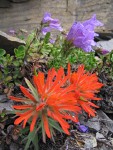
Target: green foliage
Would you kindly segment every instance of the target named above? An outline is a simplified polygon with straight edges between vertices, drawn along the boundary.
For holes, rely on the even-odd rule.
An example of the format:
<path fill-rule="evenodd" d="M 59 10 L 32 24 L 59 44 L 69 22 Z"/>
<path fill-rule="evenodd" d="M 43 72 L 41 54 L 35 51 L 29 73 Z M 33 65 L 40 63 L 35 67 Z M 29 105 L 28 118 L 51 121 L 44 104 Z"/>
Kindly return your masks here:
<path fill-rule="evenodd" d="M 106 56 L 107 64 L 113 64 L 113 53 L 108 54 L 110 55 L 105 55 L 105 57 L 101 55 L 99 57 L 95 57 L 95 52 L 93 52 L 87 53 L 80 49 L 75 47 L 66 41 L 64 36 L 63 35 L 57 36 L 56 42 L 54 44 L 50 43 L 51 34 L 47 33 L 45 37 L 41 37 L 40 33 L 40 29 L 39 32 L 33 31 L 26 39 L 26 45 L 22 45 L 17 48 L 14 49 L 14 55 L 7 54 L 5 50 L 4 49 L 0 49 L 0 62 L 1 66 L 0 75 L 0 82 L 6 86 L 7 87 L 11 87 L 15 85 L 21 84 L 21 82 L 24 76 L 28 74 L 34 74 L 34 72 L 38 71 L 37 69 L 37 65 L 41 64 L 45 65 L 48 69 L 54 67 L 57 69 L 61 66 L 65 68 L 66 67 L 68 62 L 69 62 L 73 65 L 85 64 L 85 69 L 90 71 L 95 69 L 97 70 L 101 68 L 103 64 L 105 58 Z M 108 68 L 105 70 L 109 72 L 113 72 L 113 69 Z M 32 69 L 34 64 L 36 64 L 36 68 L 34 65 L 34 70 Z M 30 66 L 32 67 L 30 69 L 29 65 Z"/>
<path fill-rule="evenodd" d="M 25 145 L 24 150 L 28 150 L 29 149 L 31 144 L 33 144 L 34 148 L 34 150 L 39 150 L 39 144 L 38 146 L 39 140 L 38 135 L 36 129 L 37 131 L 36 127 L 33 131 L 34 132 L 29 132 L 29 127 L 25 127 L 27 128 L 21 130 L 21 133 L 22 143 Z"/>
<path fill-rule="evenodd" d="M 19 49 L 14 49 L 15 57 L 18 59 L 23 59 L 25 56 L 25 46 L 22 46 L 22 45 L 17 48 Z"/>
<path fill-rule="evenodd" d="M 4 56 L 5 52 L 6 53 L 4 49 L 0 49 L 0 57 Z"/>
<path fill-rule="evenodd" d="M 102 73 L 100 72 L 104 72 L 105 76 L 107 76 L 105 75 L 110 76 L 107 78 L 113 79 L 113 49 L 111 52 L 106 55 L 99 55 L 101 62 L 99 66 L 97 66 L 97 69 L 100 74 Z"/>

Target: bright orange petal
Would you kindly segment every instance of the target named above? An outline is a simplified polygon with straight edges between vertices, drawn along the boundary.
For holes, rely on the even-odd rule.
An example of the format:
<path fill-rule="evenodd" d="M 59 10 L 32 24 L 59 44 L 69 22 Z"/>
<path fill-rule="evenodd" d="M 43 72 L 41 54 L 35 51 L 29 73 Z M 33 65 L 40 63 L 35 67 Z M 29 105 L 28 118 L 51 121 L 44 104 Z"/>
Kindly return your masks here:
<path fill-rule="evenodd" d="M 47 116 L 43 115 L 42 116 L 43 121 L 44 125 L 44 128 L 46 133 L 49 138 L 51 138 L 51 135 L 48 122 Z"/>
<path fill-rule="evenodd" d="M 34 127 L 36 123 L 38 117 L 38 113 L 36 113 L 33 117 L 30 127 L 30 131 L 31 133 L 34 129 Z"/>
<path fill-rule="evenodd" d="M 17 112 L 17 115 L 21 116 L 19 117 L 15 120 L 15 124 L 20 124 L 18 123 L 22 122 L 30 113 L 31 115 L 34 110 L 32 109 L 30 110 L 29 110 L 21 114 L 20 113 L 18 114 Z"/>
<path fill-rule="evenodd" d="M 36 111 L 39 111 L 43 109 L 45 105 L 45 103 L 42 103 L 38 105 L 37 104 Z"/>
<path fill-rule="evenodd" d="M 31 108 L 34 106 L 30 105 L 14 105 L 13 107 L 14 109 L 18 109 L 18 110 Z"/>
<path fill-rule="evenodd" d="M 25 102 L 30 100 L 25 98 L 20 98 L 12 96 L 9 96 L 9 99 L 19 102 Z"/>
<path fill-rule="evenodd" d="M 21 86 L 20 87 L 20 88 L 24 95 L 34 102 L 36 102 L 35 98 L 33 97 L 25 87 Z"/>
<path fill-rule="evenodd" d="M 33 80 L 35 85 L 37 89 L 40 94 L 43 94 L 44 91 L 43 90 L 45 84 L 44 83 L 44 74 L 45 73 L 39 72 L 37 76 L 33 76 Z"/>

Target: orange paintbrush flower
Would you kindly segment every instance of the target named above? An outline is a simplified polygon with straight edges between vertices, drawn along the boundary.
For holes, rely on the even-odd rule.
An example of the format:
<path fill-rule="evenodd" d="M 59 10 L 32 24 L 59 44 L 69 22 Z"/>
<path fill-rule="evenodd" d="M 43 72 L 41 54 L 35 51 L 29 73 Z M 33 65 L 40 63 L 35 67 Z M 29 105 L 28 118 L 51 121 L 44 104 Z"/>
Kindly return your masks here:
<path fill-rule="evenodd" d="M 13 101 L 21 102 L 21 105 L 15 105 L 13 106 L 16 111 L 17 109 L 17 113 L 16 113 L 19 117 L 15 120 L 14 124 L 19 125 L 22 121 L 23 123 L 23 127 L 25 127 L 29 119 L 31 121 L 30 126 L 30 131 L 33 131 L 35 126 L 38 120 L 38 124 L 42 127 L 43 134 L 42 132 L 44 142 L 45 140 L 45 133 L 49 138 L 53 137 L 53 127 L 54 127 L 53 123 L 54 121 L 58 123 L 59 123 L 63 130 L 66 134 L 69 134 L 69 125 L 65 119 L 69 119 L 73 121 L 78 122 L 78 120 L 76 114 L 80 111 L 80 107 L 77 106 L 77 101 L 75 96 L 74 98 L 74 89 L 73 84 L 69 85 L 66 84 L 69 83 L 70 75 L 70 73 L 67 75 L 64 74 L 64 70 L 62 67 L 57 71 L 56 72 L 54 68 L 48 71 L 48 75 L 46 80 L 43 74 L 45 73 L 39 72 L 37 76 L 35 75 L 33 78 L 34 86 L 31 84 L 29 80 L 25 79 L 26 82 L 29 88 L 29 90 L 22 86 L 20 86 L 20 88 L 22 92 L 25 96 L 25 98 L 18 98 L 10 95 L 10 99 L 15 100 Z M 71 116 L 72 112 L 74 112 L 75 116 Z"/>
<path fill-rule="evenodd" d="M 91 74 L 88 72 L 86 73 L 84 69 L 84 65 L 80 65 L 77 71 L 77 72 L 72 73 L 70 81 L 74 84 L 75 90 L 75 96 L 77 99 L 78 104 L 90 115 L 88 116 L 95 116 L 96 111 L 93 109 L 91 108 L 94 107 L 98 108 L 99 107 L 95 105 L 95 104 L 90 101 L 92 100 L 100 100 L 100 98 L 97 98 L 95 95 L 95 93 L 98 93 L 100 88 L 104 85 L 98 81 L 98 78 L 96 74 L 94 73 L 95 74 Z"/>

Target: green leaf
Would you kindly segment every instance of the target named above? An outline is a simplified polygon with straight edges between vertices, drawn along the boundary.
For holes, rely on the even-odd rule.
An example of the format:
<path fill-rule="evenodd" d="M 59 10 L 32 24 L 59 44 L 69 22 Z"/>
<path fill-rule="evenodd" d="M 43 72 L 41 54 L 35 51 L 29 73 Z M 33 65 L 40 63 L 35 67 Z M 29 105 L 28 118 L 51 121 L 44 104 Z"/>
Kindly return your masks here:
<path fill-rule="evenodd" d="M 44 43 L 48 43 L 50 38 L 50 32 L 49 32 L 45 35 L 44 42 Z"/>
<path fill-rule="evenodd" d="M 22 45 L 18 47 L 18 49 L 15 48 L 14 51 L 16 57 L 20 59 L 21 57 L 21 59 L 24 58 L 25 54 L 25 46 L 22 46 Z"/>
<path fill-rule="evenodd" d="M 38 142 L 39 144 L 38 135 L 36 133 L 34 139 L 32 142 L 34 146 L 35 150 L 39 150 L 39 147 Z"/>
<path fill-rule="evenodd" d="M 36 129 L 34 129 L 33 132 L 29 132 L 28 137 L 27 135 L 27 140 L 24 150 L 28 150 L 29 146 L 31 143 L 32 141 L 34 145 L 34 142 L 35 144 L 35 146 L 36 150 L 40 150 L 38 148 L 38 138 L 36 133 Z M 36 143 L 35 142 L 37 142 L 37 149 L 36 147 Z M 36 139 L 35 140 L 35 138 L 36 138 Z"/>
<path fill-rule="evenodd" d="M 5 82 L 11 81 L 12 79 L 12 77 L 11 76 L 7 76 L 5 79 Z"/>
<path fill-rule="evenodd" d="M 21 63 L 17 60 L 16 60 L 14 61 L 13 62 L 14 66 L 18 67 L 20 64 Z"/>
<path fill-rule="evenodd" d="M 49 121 L 50 126 L 51 126 L 60 132 L 64 132 L 58 123 L 54 120 L 50 118 L 48 119 Z"/>
<path fill-rule="evenodd" d="M 39 98 L 38 94 L 36 90 L 28 79 L 25 78 L 25 81 L 31 91 L 31 92 L 37 101 L 39 102 Z"/>
<path fill-rule="evenodd" d="M 0 49 L 0 56 L 2 56 L 7 53 L 6 52 L 4 49 Z"/>
<path fill-rule="evenodd" d="M 0 72 L 0 79 L 2 79 L 3 75 L 1 71 Z"/>
<path fill-rule="evenodd" d="M 30 34 L 29 35 L 27 38 L 26 42 L 26 46 L 30 46 L 29 45 L 34 38 L 35 36 L 35 32 L 33 32 Z"/>

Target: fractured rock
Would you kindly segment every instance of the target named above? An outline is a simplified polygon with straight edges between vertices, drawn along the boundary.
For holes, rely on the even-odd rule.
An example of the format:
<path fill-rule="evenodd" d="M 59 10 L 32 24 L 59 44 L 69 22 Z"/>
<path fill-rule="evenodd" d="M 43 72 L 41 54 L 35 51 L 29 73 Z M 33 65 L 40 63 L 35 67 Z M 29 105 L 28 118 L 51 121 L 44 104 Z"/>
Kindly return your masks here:
<path fill-rule="evenodd" d="M 0 32 L 0 48 L 4 49 L 4 51 L 5 49 L 7 53 L 11 54 L 15 53 L 13 52 L 14 48 L 18 48 L 18 46 L 23 45 L 25 45 L 25 41 L 22 40 L 16 37 L 11 36 L 1 31 Z"/>

